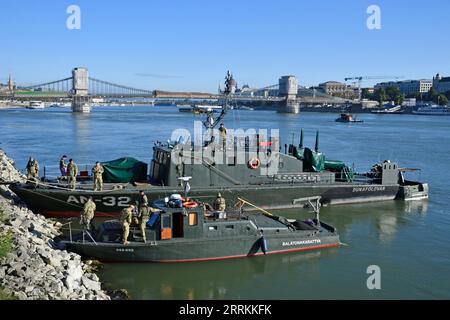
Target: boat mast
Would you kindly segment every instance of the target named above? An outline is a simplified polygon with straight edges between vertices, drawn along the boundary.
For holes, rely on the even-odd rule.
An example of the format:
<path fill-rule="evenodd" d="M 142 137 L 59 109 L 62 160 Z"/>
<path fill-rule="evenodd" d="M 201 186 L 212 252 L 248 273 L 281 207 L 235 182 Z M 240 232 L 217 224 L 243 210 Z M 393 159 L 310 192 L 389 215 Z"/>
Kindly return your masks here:
<path fill-rule="evenodd" d="M 207 117 L 203 124 L 206 129 L 214 129 L 227 113 L 228 109 L 229 102 L 236 89 L 237 84 L 233 77 L 232 73 L 228 70 L 225 79 L 225 88 L 223 92 L 224 96 L 224 104 L 221 111 L 220 115 L 218 117 L 214 118 L 213 114 L 213 110 L 207 112 Z M 220 85 L 219 88 L 220 91 Z"/>

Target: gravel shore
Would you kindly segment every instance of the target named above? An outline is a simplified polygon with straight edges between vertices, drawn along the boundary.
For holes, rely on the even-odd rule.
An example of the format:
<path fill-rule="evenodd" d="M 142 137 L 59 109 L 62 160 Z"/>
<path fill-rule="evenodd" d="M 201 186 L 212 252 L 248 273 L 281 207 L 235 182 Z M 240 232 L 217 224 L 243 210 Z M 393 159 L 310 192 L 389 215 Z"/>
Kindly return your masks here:
<path fill-rule="evenodd" d="M 92 272 L 90 261 L 82 262 L 80 255 L 56 249 L 53 239 L 60 234 L 61 223 L 50 220 L 29 210 L 6 185 L 0 185 L 0 239 L 4 239 L 3 243 L 10 244 L 10 249 L 8 254 L 0 260 L 0 289 L 5 294 L 23 300 L 110 300 L 110 298 L 102 288 L 98 276 Z M 0 181 L 24 181 L 25 177 L 14 167 L 14 163 L 0 148 Z"/>

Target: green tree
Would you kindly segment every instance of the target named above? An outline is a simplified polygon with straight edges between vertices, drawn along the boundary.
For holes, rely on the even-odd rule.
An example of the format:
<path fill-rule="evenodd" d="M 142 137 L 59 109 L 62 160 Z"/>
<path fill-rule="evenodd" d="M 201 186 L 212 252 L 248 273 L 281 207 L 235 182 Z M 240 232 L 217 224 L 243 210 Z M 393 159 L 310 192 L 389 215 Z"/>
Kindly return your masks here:
<path fill-rule="evenodd" d="M 428 101 L 433 101 L 438 95 L 438 94 L 434 87 L 431 87 L 428 93 L 426 98 L 427 98 Z"/>
<path fill-rule="evenodd" d="M 382 107 L 384 102 L 386 99 L 386 92 L 383 87 L 379 89 L 375 90 L 374 95 L 375 99 L 379 102 L 379 106 Z"/>
<path fill-rule="evenodd" d="M 450 99 L 450 91 L 446 91 L 448 92 L 445 92 L 445 97 L 446 95 L 447 99 Z"/>
<path fill-rule="evenodd" d="M 437 94 L 433 100 L 433 102 L 434 102 L 439 105 L 442 106 L 443 106 L 447 105 L 449 100 L 448 99 L 445 94 L 439 94 L 438 96 Z"/>
<path fill-rule="evenodd" d="M 362 99 L 370 99 L 372 98 L 372 94 L 369 93 L 369 89 L 367 88 L 363 88 L 361 92 L 361 95 Z"/>
<path fill-rule="evenodd" d="M 401 105 L 403 103 L 404 99 L 404 95 L 403 94 L 399 94 L 395 96 L 393 100 L 394 100 L 396 105 Z"/>

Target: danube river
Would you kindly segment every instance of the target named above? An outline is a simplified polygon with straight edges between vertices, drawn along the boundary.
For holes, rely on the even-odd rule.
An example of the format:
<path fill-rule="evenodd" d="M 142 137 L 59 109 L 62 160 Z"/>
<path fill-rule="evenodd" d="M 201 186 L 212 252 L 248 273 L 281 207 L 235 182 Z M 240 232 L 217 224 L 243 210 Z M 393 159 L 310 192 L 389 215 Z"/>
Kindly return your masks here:
<path fill-rule="evenodd" d="M 336 226 L 345 245 L 334 249 L 232 260 L 181 264 L 106 264 L 100 275 L 106 285 L 113 288 L 126 288 L 134 299 L 291 299 L 338 298 L 389 299 L 412 298 L 435 299 L 450 298 L 450 283 L 448 276 L 450 269 L 450 117 L 440 117 L 405 115 L 359 115 L 365 123 L 343 124 L 334 122 L 337 114 L 309 113 L 294 115 L 278 114 L 272 111 L 232 111 L 223 119 L 227 128 L 279 129 L 282 143 L 298 143 L 300 130 L 305 129 L 305 145 L 313 147 L 316 129 L 320 131 L 320 149 L 328 158 L 342 160 L 360 172 L 368 170 L 376 162 L 388 159 L 398 162 L 401 167 L 418 168 L 423 170 L 408 177 L 430 183 L 430 200 L 408 202 L 394 201 L 379 203 L 324 207 L 321 212 L 321 219 Z M 0 147 L 16 161 L 17 167 L 23 170 L 29 156 L 35 157 L 48 172 L 54 172 L 60 156 L 66 154 L 79 164 L 91 167 L 95 161 L 106 161 L 125 156 L 131 156 L 148 163 L 152 156 L 152 146 L 155 141 L 167 141 L 175 128 L 193 129 L 193 120 L 200 119 L 191 114 L 178 112 L 175 107 L 95 107 L 90 115 L 75 115 L 64 109 L 32 110 L 18 109 L 0 110 Z M 381 290 L 367 289 L 367 267 L 377 264 L 381 271 Z M 296 211 L 276 213 L 291 217 L 299 217 Z"/>

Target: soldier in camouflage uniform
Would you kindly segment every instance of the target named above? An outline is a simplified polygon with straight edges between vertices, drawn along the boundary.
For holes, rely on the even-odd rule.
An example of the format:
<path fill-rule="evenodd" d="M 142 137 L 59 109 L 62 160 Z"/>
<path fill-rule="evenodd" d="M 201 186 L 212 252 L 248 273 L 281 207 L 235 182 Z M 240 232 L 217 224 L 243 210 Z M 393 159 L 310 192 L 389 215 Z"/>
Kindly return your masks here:
<path fill-rule="evenodd" d="M 67 157 L 68 156 L 64 155 L 60 158 L 59 167 L 60 169 L 61 177 L 65 177 L 67 174 L 67 166 L 65 162 L 65 160 Z"/>
<path fill-rule="evenodd" d="M 225 211 L 226 207 L 226 202 L 224 198 L 222 196 L 220 192 L 219 194 L 218 192 L 217 197 L 214 201 L 213 206 L 214 210 L 221 211 Z"/>
<path fill-rule="evenodd" d="M 74 163 L 73 159 L 70 159 L 67 168 L 68 186 L 69 187 L 74 190 L 76 186 L 76 177 L 78 173 L 78 168 L 76 164 Z"/>
<path fill-rule="evenodd" d="M 92 168 L 92 172 L 94 176 L 94 191 L 102 191 L 103 189 L 103 182 L 102 175 L 104 172 L 104 170 L 102 166 L 99 162 L 96 162 L 96 165 Z"/>
<path fill-rule="evenodd" d="M 38 161 L 30 157 L 26 167 L 27 173 L 27 179 L 32 182 L 37 182 L 39 178 L 39 166 Z"/>
<path fill-rule="evenodd" d="M 223 151 L 224 150 L 226 149 L 227 135 L 227 130 L 224 125 L 222 122 L 219 128 L 220 135 L 220 139 L 222 144 Z"/>
<path fill-rule="evenodd" d="M 151 214 L 159 211 L 159 210 L 152 207 L 146 206 L 148 205 L 144 205 L 140 208 L 139 213 L 139 222 L 141 233 L 143 238 L 143 242 L 146 243 L 146 234 L 145 232 L 148 220 L 149 220 Z"/>
<path fill-rule="evenodd" d="M 145 234 L 146 225 L 149 219 L 150 214 L 149 210 L 150 208 L 146 205 L 144 206 L 142 206 L 139 210 L 139 222 L 141 233 L 143 238 L 143 242 L 146 243 L 146 232 Z"/>
<path fill-rule="evenodd" d="M 30 157 L 27 164 L 26 168 L 27 172 L 27 177 L 30 181 L 31 180 L 34 178 L 38 177 L 39 173 L 39 166 L 36 160 Z"/>
<path fill-rule="evenodd" d="M 121 215 L 121 220 L 123 227 L 123 244 L 125 245 L 129 243 L 127 240 L 129 235 L 130 227 L 132 220 L 132 216 L 134 209 L 134 205 L 130 205 L 129 207 L 123 209 Z"/>
<path fill-rule="evenodd" d="M 224 198 L 222 197 L 221 193 L 218 193 L 216 198 L 213 203 L 213 208 L 216 212 L 215 211 L 215 216 L 219 218 L 226 218 L 226 214 L 225 212 L 226 206 L 226 202 Z"/>
<path fill-rule="evenodd" d="M 141 208 L 145 206 L 148 206 L 148 199 L 144 192 L 145 191 L 141 191 L 143 190 L 139 191 L 139 195 L 138 204 L 139 214 L 141 209 Z"/>
<path fill-rule="evenodd" d="M 90 223 L 93 218 L 94 218 L 96 207 L 95 203 L 92 198 L 93 197 L 89 197 L 88 201 L 85 203 L 81 218 L 80 224 L 84 226 L 86 230 L 90 230 Z"/>

